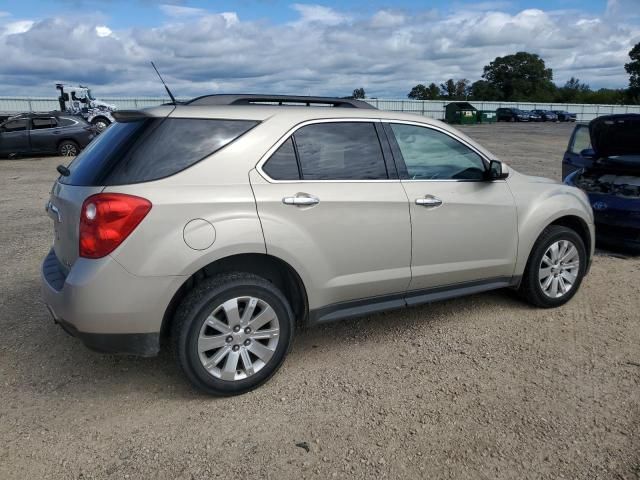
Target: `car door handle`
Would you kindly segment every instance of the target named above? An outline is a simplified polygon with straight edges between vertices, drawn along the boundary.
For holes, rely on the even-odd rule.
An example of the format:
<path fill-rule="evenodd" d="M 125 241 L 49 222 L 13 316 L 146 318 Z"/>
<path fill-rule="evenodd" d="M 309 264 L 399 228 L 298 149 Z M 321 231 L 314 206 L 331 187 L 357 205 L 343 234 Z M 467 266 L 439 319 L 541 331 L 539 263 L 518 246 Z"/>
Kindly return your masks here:
<path fill-rule="evenodd" d="M 427 195 L 423 198 L 419 198 L 415 200 L 416 205 L 418 205 L 426 207 L 437 207 L 442 205 L 443 204 L 442 200 L 434 196 L 430 195 Z"/>
<path fill-rule="evenodd" d="M 311 195 L 303 194 L 299 194 L 292 197 L 284 197 L 282 200 L 283 204 L 287 205 L 306 206 L 316 205 L 320 202 L 319 198 Z"/>

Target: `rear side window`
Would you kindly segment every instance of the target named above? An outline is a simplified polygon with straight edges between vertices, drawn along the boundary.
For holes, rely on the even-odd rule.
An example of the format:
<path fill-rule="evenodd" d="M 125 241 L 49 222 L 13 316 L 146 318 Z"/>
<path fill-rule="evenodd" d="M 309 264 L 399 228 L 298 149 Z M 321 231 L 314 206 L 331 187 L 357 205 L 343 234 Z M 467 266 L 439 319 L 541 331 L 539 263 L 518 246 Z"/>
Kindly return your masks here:
<path fill-rule="evenodd" d="M 58 120 L 59 125 L 64 127 L 73 125 L 79 123 L 78 121 L 70 118 L 63 117 L 59 117 Z"/>
<path fill-rule="evenodd" d="M 60 182 L 75 185 L 119 185 L 145 182 L 159 179 L 173 175 L 191 166 L 235 140 L 256 125 L 257 121 L 167 118 L 161 119 L 153 118 L 121 123 L 117 122 L 104 132 L 77 157 L 69 167 L 71 172 L 69 176 L 60 178 Z"/>
<path fill-rule="evenodd" d="M 278 180 L 299 180 L 300 178 L 295 151 L 291 137 L 286 142 L 282 144 L 274 154 L 268 160 L 263 167 L 264 172 L 273 179 Z"/>
<path fill-rule="evenodd" d="M 33 118 L 32 121 L 32 129 L 36 130 L 39 129 L 46 129 L 53 128 L 57 126 L 56 120 L 53 118 Z"/>
<path fill-rule="evenodd" d="M 387 179 L 388 177 L 380 142 L 374 124 L 366 122 L 338 122 L 334 123 L 322 123 L 305 126 L 296 131 L 294 135 L 298 153 L 303 180 L 366 180 Z"/>

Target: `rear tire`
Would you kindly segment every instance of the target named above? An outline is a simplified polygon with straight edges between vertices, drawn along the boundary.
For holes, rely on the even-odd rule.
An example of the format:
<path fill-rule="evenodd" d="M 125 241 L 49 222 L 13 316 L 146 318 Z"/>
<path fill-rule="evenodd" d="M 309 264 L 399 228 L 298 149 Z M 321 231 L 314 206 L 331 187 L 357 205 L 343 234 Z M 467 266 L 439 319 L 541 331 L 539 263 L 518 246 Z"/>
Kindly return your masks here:
<path fill-rule="evenodd" d="M 58 146 L 58 154 L 61 156 L 77 156 L 80 151 L 78 144 L 70 140 L 66 140 L 61 142 Z"/>
<path fill-rule="evenodd" d="M 210 278 L 197 285 L 181 302 L 176 312 L 172 327 L 172 341 L 178 365 L 195 388 L 209 394 L 219 396 L 239 395 L 250 391 L 267 381 L 281 366 L 291 346 L 295 328 L 294 316 L 288 301 L 281 291 L 268 281 L 256 275 L 245 273 L 229 273 Z"/>
<path fill-rule="evenodd" d="M 587 255 L 583 240 L 575 231 L 569 228 L 557 225 L 551 225 L 544 230 L 534 245 L 529 258 L 518 293 L 526 301 L 535 306 L 543 308 L 554 308 L 565 304 L 575 295 L 580 286 L 587 268 Z M 557 255 L 554 255 L 554 247 L 557 247 L 556 251 Z"/>

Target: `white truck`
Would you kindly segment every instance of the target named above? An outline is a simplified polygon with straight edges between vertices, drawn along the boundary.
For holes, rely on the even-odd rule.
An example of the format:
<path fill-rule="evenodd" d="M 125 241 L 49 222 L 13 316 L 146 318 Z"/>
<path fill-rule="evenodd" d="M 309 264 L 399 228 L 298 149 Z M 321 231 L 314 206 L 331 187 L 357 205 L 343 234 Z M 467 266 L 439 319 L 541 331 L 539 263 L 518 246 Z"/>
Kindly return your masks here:
<path fill-rule="evenodd" d="M 76 86 L 64 84 L 56 84 L 56 88 L 60 93 L 58 99 L 61 111 L 67 113 L 81 116 L 90 123 L 95 126 L 98 133 L 104 131 L 109 125 L 115 121 L 111 114 L 116 108 L 116 107 L 96 99 L 92 94 L 90 88 L 80 85 Z"/>

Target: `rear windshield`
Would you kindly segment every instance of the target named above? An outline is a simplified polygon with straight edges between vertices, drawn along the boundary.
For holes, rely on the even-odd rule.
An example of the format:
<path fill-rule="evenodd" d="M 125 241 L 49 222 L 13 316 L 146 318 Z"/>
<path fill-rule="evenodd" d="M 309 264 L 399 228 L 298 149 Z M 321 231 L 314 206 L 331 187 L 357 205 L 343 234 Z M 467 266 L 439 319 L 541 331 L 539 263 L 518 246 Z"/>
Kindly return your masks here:
<path fill-rule="evenodd" d="M 159 179 L 173 175 L 193 165 L 236 139 L 255 126 L 259 122 L 242 120 L 163 118 L 151 118 L 122 123 L 118 122 L 108 128 L 96 139 L 70 164 L 70 176 L 61 176 L 59 181 L 66 184 L 84 186 L 110 186 L 145 182 Z"/>

